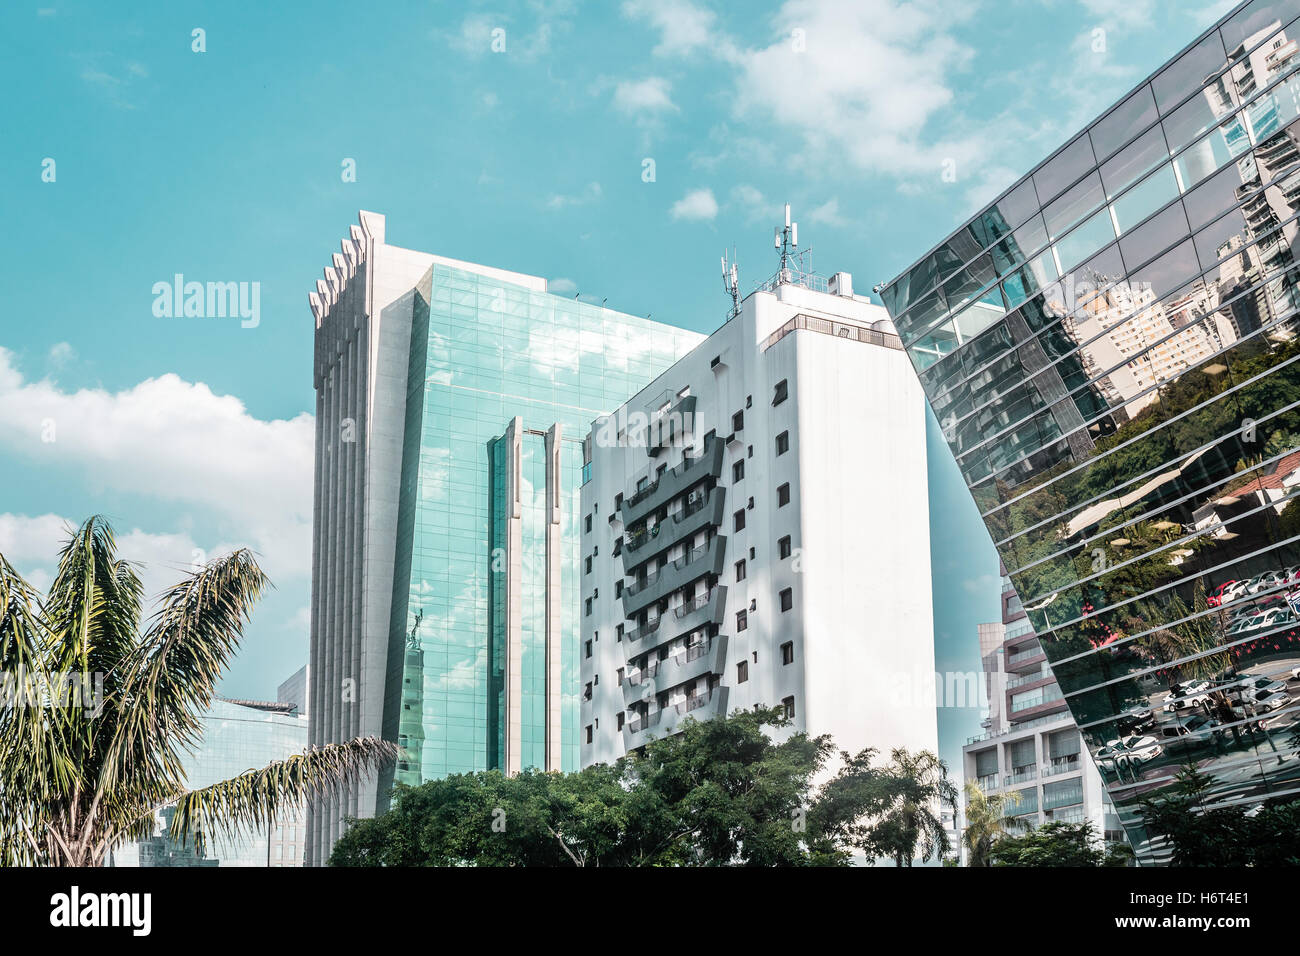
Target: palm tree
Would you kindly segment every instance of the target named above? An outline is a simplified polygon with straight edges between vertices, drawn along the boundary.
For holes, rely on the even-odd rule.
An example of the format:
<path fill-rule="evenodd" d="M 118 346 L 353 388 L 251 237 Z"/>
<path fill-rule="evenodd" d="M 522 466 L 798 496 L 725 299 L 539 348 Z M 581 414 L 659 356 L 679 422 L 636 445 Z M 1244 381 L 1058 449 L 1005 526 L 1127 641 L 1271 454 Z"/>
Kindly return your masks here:
<path fill-rule="evenodd" d="M 184 787 L 183 752 L 192 750 L 201 738 L 202 714 L 213 702 L 217 681 L 236 650 L 253 603 L 269 582 L 247 550 L 239 550 L 194 572 L 161 595 L 158 609 L 141 633 L 142 585 L 130 563 L 117 557 L 113 531 L 101 517 L 92 517 L 73 533 L 60 554 L 57 573 L 44 600 L 0 554 L 0 673 L 6 681 L 0 728 L 0 865 L 99 866 L 118 842 L 152 836 L 156 811 L 174 804 L 170 830 L 174 840 L 227 828 L 264 826 L 283 808 L 377 770 L 396 754 L 396 746 L 370 736 L 314 749 L 199 790 Z M 102 681 L 102 697 L 93 701 L 86 691 L 89 683 Z"/>
<path fill-rule="evenodd" d="M 963 834 L 963 841 L 968 851 L 968 867 L 988 867 L 992 865 L 991 856 L 992 847 L 997 840 L 1006 834 L 1013 817 L 1006 811 L 1019 805 L 1022 800 L 1018 792 L 990 795 L 985 793 L 976 781 L 968 780 L 964 786 L 967 799 L 965 815 L 967 824 Z"/>
<path fill-rule="evenodd" d="M 937 851 L 940 858 L 949 850 L 949 841 L 940 817 L 936 812 L 942 802 L 956 808 L 957 790 L 949 778 L 946 764 L 930 751 L 923 751 L 913 754 L 903 748 L 895 748 L 886 767 L 890 793 L 886 805 L 872 829 L 873 838 L 882 854 L 893 858 L 897 867 L 910 866 L 920 850 L 920 858 L 925 862 Z"/>

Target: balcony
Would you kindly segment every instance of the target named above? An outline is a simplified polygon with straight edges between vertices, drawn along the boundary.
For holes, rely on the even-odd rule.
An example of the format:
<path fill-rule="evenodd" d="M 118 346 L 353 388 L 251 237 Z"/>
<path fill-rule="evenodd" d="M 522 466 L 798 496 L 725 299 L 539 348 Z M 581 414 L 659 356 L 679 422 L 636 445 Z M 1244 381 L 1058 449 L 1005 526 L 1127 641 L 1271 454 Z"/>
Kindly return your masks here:
<path fill-rule="evenodd" d="M 686 459 L 676 467 L 667 471 L 644 488 L 623 500 L 620 506 L 620 513 L 626 527 L 631 527 L 688 490 L 699 482 L 719 477 L 723 460 L 724 444 L 714 437 L 705 441 L 701 456 Z"/>
<path fill-rule="evenodd" d="M 1004 778 L 1004 785 L 1009 786 L 1025 782 L 1033 781 L 1037 779 L 1037 769 L 1036 765 L 1028 765 L 1028 766 L 1017 768 L 1013 768 L 1012 772 Z"/>
<path fill-rule="evenodd" d="M 720 624 L 724 613 L 727 588 L 722 585 L 716 585 L 705 595 L 687 602 L 641 627 L 626 633 L 623 638 L 626 656 L 629 660 L 661 644 L 700 629 L 710 624 Z"/>
<path fill-rule="evenodd" d="M 635 617 L 643 610 L 705 575 L 719 576 L 721 572 L 726 553 L 726 536 L 715 536 L 709 543 L 692 551 L 649 574 L 643 579 L 624 589 L 622 599 L 626 618 Z"/>
<path fill-rule="evenodd" d="M 987 792 L 998 789 L 999 785 L 999 776 L 997 772 L 977 777 L 976 782 L 982 791 Z"/>
<path fill-rule="evenodd" d="M 1060 758 L 1053 758 L 1050 763 L 1042 768 L 1042 774 L 1044 778 L 1082 771 L 1082 762 L 1076 757 Z"/>
<path fill-rule="evenodd" d="M 685 648 L 661 661 L 652 661 L 644 669 L 630 673 L 623 683 L 624 700 L 628 707 L 636 701 L 652 698 L 658 690 L 673 687 L 711 673 L 722 675 L 726 662 L 727 636 L 720 635 Z"/>
<path fill-rule="evenodd" d="M 1041 658 L 1045 657 L 1044 652 L 1040 645 L 1037 645 L 1008 655 L 1006 659 L 1006 663 L 1008 667 L 1014 667 L 1037 658 Z"/>
<path fill-rule="evenodd" d="M 1006 684 L 1006 690 L 1010 690 L 1033 682 L 1051 678 L 1051 671 L 1044 665 L 1040 670 L 1024 675 L 1019 676 L 1008 680 Z"/>
<path fill-rule="evenodd" d="M 692 429 L 698 398 L 692 394 L 680 398 L 669 408 L 650 422 L 647 451 L 652 458 L 657 457 L 676 442 L 688 441 Z"/>
<path fill-rule="evenodd" d="M 652 529 L 643 528 L 636 532 L 629 532 L 624 550 L 624 568 L 630 575 L 636 568 L 706 527 L 720 527 L 724 519 L 725 489 L 721 486 L 717 486 L 665 520 L 656 523 Z"/>
<path fill-rule="evenodd" d="M 625 747 L 628 751 L 642 746 L 653 739 L 674 733 L 688 716 L 698 721 L 703 721 L 725 714 L 728 688 L 720 686 L 708 692 L 628 721 L 623 728 Z"/>

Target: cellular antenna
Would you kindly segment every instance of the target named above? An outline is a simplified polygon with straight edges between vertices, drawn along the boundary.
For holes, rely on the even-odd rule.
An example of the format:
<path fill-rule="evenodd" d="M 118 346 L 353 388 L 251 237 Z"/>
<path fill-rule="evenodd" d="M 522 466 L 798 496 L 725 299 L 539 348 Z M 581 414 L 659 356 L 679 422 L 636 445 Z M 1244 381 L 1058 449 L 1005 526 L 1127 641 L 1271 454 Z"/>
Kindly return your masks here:
<path fill-rule="evenodd" d="M 737 268 L 735 247 L 733 246 L 730 264 L 725 249 L 721 258 L 722 276 L 724 290 L 731 297 L 732 305 L 728 317 L 728 321 L 740 313 L 740 302 L 738 282 L 738 268 Z"/>
<path fill-rule="evenodd" d="M 804 273 L 803 253 L 798 252 L 798 224 L 792 220 L 790 203 L 784 203 L 784 228 L 776 227 L 773 244 L 780 257 L 780 264 L 777 276 L 778 283 L 794 282 L 795 276 Z"/>

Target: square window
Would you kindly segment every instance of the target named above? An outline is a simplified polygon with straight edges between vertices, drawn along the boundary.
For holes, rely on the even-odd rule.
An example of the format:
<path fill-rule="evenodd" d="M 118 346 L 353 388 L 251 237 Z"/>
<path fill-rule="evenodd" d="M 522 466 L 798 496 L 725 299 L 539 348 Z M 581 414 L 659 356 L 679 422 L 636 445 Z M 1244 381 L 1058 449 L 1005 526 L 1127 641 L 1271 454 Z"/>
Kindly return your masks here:
<path fill-rule="evenodd" d="M 785 588 L 780 591 L 780 606 L 782 612 L 792 610 L 793 602 L 792 588 Z"/>
<path fill-rule="evenodd" d="M 736 562 L 735 567 L 736 581 L 739 582 L 745 579 L 746 575 L 746 563 L 744 559 Z"/>
<path fill-rule="evenodd" d="M 789 558 L 792 551 L 791 536 L 786 535 L 779 539 L 778 546 L 779 559 L 783 560 Z"/>
<path fill-rule="evenodd" d="M 742 660 L 737 663 L 737 683 L 745 683 L 748 679 L 748 661 Z"/>
<path fill-rule="evenodd" d="M 744 424 L 744 418 L 743 411 L 740 411 L 733 414 L 732 423 L 732 430 L 737 432 L 743 430 Z"/>
<path fill-rule="evenodd" d="M 744 508 L 735 512 L 733 516 L 733 530 L 737 532 L 744 529 L 746 518 Z"/>
<path fill-rule="evenodd" d="M 793 719 L 795 715 L 795 700 L 793 696 L 789 696 L 782 700 L 782 705 L 786 718 Z"/>
<path fill-rule="evenodd" d="M 776 384 L 772 404 L 774 406 L 781 404 L 788 398 L 788 380 L 783 379 Z"/>
<path fill-rule="evenodd" d="M 789 483 L 785 483 L 778 487 L 778 507 L 783 507 L 789 503 L 790 499 L 790 487 Z"/>
<path fill-rule="evenodd" d="M 742 480 L 744 476 L 744 459 L 735 462 L 732 466 L 732 471 L 733 483 Z"/>
<path fill-rule="evenodd" d="M 777 435 L 775 440 L 776 454 L 779 456 L 785 453 L 789 450 L 789 433 L 786 431 Z"/>
<path fill-rule="evenodd" d="M 743 610 L 736 613 L 736 629 L 738 633 L 747 629 L 747 611 Z"/>
<path fill-rule="evenodd" d="M 786 642 L 781 645 L 782 665 L 789 665 L 793 663 L 794 657 L 794 651 L 793 642 Z"/>

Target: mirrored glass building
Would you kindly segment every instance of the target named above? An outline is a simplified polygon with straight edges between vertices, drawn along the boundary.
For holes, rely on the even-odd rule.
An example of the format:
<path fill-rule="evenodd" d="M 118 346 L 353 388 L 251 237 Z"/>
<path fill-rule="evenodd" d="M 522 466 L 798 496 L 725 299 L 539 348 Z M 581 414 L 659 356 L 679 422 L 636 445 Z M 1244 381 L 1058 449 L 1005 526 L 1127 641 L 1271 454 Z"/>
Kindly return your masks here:
<path fill-rule="evenodd" d="M 1300 619 L 1300 365 L 1300 280 L 1296 257 L 1300 226 L 1300 0 L 1254 0 L 1237 8 L 884 289 L 883 298 L 1050 664 L 1054 682 L 1031 693 L 1068 702 L 1140 860 L 1158 862 L 1166 850 L 1141 827 L 1140 802 L 1169 788 L 1180 769 L 1192 763 L 1213 780 L 1204 804 L 1255 805 L 1300 793 Z"/>

